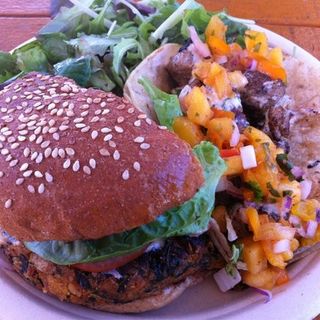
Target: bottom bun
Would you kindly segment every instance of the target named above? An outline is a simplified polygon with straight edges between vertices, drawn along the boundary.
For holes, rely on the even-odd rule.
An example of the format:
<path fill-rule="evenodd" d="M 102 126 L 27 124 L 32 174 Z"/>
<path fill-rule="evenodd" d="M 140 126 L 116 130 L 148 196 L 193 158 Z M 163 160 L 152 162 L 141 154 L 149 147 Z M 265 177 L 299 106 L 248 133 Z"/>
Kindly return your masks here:
<path fill-rule="evenodd" d="M 93 309 L 117 313 L 135 313 L 158 309 L 168 304 L 181 295 L 186 288 L 198 283 L 214 270 L 219 269 L 223 266 L 223 261 L 215 249 L 208 235 L 204 234 L 198 237 L 182 237 L 168 239 L 160 250 L 147 252 L 135 260 L 111 272 L 86 272 L 67 266 L 61 266 L 45 260 L 26 249 L 22 243 L 8 239 L 3 242 L 0 246 L 7 257 L 21 277 L 43 292 L 56 297 L 60 300 L 85 306 Z"/>
<path fill-rule="evenodd" d="M 195 285 L 201 282 L 206 276 L 205 274 L 198 274 L 187 277 L 183 282 L 176 284 L 164 289 L 156 295 L 126 303 L 120 304 L 103 304 L 94 309 L 115 313 L 139 313 L 159 309 L 169 304 L 174 300 L 180 296 L 188 287 Z"/>

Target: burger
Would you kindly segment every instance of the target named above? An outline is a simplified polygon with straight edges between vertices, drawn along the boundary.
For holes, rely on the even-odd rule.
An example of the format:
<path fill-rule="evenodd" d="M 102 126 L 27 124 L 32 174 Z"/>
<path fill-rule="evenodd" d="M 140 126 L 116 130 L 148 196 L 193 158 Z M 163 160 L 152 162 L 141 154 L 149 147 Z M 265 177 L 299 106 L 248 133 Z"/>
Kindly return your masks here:
<path fill-rule="evenodd" d="M 206 232 L 214 204 L 214 195 L 217 184 L 225 169 L 225 165 L 216 148 L 210 142 L 203 142 L 192 150 L 189 145 L 162 126 L 158 125 L 124 98 L 98 90 L 81 88 L 74 81 L 64 77 L 46 75 L 33 72 L 5 87 L 0 93 L 1 119 L 0 126 L 0 244 L 3 252 L 20 276 L 37 288 L 62 300 L 100 310 L 115 312 L 140 312 L 158 308 L 170 302 L 178 296 L 189 286 L 198 282 L 213 270 L 223 267 L 223 260 Z"/>

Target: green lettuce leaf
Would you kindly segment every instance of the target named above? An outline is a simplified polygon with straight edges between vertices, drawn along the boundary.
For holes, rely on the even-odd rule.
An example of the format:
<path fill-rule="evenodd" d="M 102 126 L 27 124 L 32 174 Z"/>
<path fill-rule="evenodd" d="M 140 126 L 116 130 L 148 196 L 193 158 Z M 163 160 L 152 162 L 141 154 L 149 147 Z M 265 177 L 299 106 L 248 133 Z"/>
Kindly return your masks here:
<path fill-rule="evenodd" d="M 86 86 L 91 76 L 91 58 L 89 57 L 82 57 L 77 59 L 73 58 L 68 59 L 58 63 L 54 65 L 54 67 L 55 75 L 59 75 L 64 76 L 70 78 L 74 80 L 81 86 Z"/>
<path fill-rule="evenodd" d="M 172 94 L 168 94 L 164 92 L 155 86 L 154 87 L 153 83 L 148 79 L 144 77 L 139 80 L 139 82 L 144 88 L 153 103 L 154 109 L 160 124 L 168 127 L 171 131 L 173 130 L 172 126 L 175 118 L 183 115 L 177 95 Z"/>
<path fill-rule="evenodd" d="M 15 58 L 15 57 L 8 53 L 2 52 L 0 50 L 0 83 L 1 83 L 11 78 L 21 71 L 17 68 L 17 62 Z"/>
<path fill-rule="evenodd" d="M 49 66 L 49 62 L 40 42 L 38 41 L 33 41 L 17 49 L 13 53 L 13 55 L 16 59 L 18 68 L 22 71 L 25 72 L 37 71 L 46 73 L 50 70 Z"/>
<path fill-rule="evenodd" d="M 226 168 L 224 161 L 220 158 L 218 149 L 208 142 L 203 142 L 194 148 L 194 153 L 199 160 L 204 170 L 205 182 L 198 192 L 194 196 L 194 197 L 179 207 L 168 211 L 152 222 L 135 229 L 96 240 L 80 240 L 72 242 L 55 241 L 35 242 L 25 242 L 26 247 L 33 252 L 45 259 L 61 265 L 66 265 L 80 263 L 96 262 L 113 257 L 124 255 L 137 250 L 158 239 L 179 236 L 202 233 L 206 230 L 214 207 L 215 195 L 215 191 L 219 180 Z"/>

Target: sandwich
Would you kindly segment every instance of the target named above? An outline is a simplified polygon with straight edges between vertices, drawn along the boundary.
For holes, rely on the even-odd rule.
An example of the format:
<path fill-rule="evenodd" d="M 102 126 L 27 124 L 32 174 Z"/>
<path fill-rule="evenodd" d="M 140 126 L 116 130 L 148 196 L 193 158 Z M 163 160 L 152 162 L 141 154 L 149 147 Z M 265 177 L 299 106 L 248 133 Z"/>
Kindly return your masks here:
<path fill-rule="evenodd" d="M 140 312 L 161 307 L 180 295 L 186 287 L 198 282 L 210 272 L 222 266 L 223 262 L 209 236 L 205 234 L 214 204 L 215 189 L 225 168 L 224 162 L 212 144 L 205 142 L 192 150 L 189 145 L 162 126 L 158 125 L 124 98 L 100 90 L 81 88 L 72 80 L 59 76 L 45 75 L 33 72 L 9 85 L 0 92 L 1 120 L 0 138 L 1 206 L 0 215 L 1 237 L 1 247 L 17 272 L 35 287 L 62 300 L 84 305 L 96 309 L 115 312 Z"/>

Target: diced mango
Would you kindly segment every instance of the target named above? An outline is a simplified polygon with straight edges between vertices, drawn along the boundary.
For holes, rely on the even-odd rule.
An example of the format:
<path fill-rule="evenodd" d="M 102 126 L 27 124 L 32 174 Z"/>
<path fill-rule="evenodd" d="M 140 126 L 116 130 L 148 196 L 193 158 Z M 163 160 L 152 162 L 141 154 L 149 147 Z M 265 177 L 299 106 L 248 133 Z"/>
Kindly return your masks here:
<path fill-rule="evenodd" d="M 291 211 L 293 215 L 298 216 L 301 220 L 306 222 L 308 221 L 315 220 L 316 218 L 316 211 L 319 206 L 319 202 L 317 200 L 313 199 L 307 199 L 309 200 L 301 201 L 293 206 Z"/>
<path fill-rule="evenodd" d="M 227 27 L 220 18 L 216 15 L 214 15 L 210 20 L 210 21 L 205 31 L 206 42 L 208 40 L 210 36 L 214 36 L 222 40 L 225 40 L 225 36 L 227 29 Z"/>
<path fill-rule="evenodd" d="M 283 56 L 282 49 L 277 47 L 270 50 L 267 56 L 267 59 L 272 63 L 281 67 L 283 67 Z"/>
<path fill-rule="evenodd" d="M 223 40 L 215 36 L 210 36 L 207 40 L 208 45 L 213 55 L 214 54 L 223 56 L 225 55 L 229 55 L 230 53 L 230 49 L 227 43 Z"/>
<path fill-rule="evenodd" d="M 262 56 L 266 56 L 268 52 L 268 41 L 265 33 L 252 30 L 247 30 L 245 33 L 245 41 L 246 47 L 249 52 L 254 52 Z"/>
<path fill-rule="evenodd" d="M 248 82 L 247 78 L 243 75 L 241 71 L 235 71 L 231 72 L 228 72 L 228 76 L 230 83 L 232 87 L 232 88 L 236 89 L 240 89 L 245 87 L 248 83 Z"/>
<path fill-rule="evenodd" d="M 188 118 L 184 117 L 177 117 L 174 121 L 173 125 L 173 129 L 174 131 L 179 137 L 187 142 L 193 147 L 198 144 L 203 140 L 204 140 L 204 135 L 201 130 L 200 126 L 190 121 Z"/>
<path fill-rule="evenodd" d="M 250 207 L 245 210 L 245 213 L 248 219 L 248 223 L 250 228 L 255 236 L 258 236 L 260 233 L 261 226 L 258 212 L 257 211 L 255 208 Z"/>
<path fill-rule="evenodd" d="M 297 250 L 298 249 L 300 245 L 299 241 L 295 238 L 293 239 L 292 239 L 290 243 L 290 248 L 292 252 L 293 250 L 293 252 Z"/>
<path fill-rule="evenodd" d="M 242 275 L 242 279 L 244 283 L 251 287 L 264 289 L 266 290 L 270 290 L 275 286 L 276 282 L 276 278 L 275 273 L 272 269 L 273 268 L 268 268 L 256 274 L 253 274 L 247 271 L 243 272 Z"/>
<path fill-rule="evenodd" d="M 233 128 L 233 121 L 229 118 L 215 118 L 210 120 L 207 124 L 208 131 L 207 133 L 208 137 L 212 143 L 216 145 L 219 149 L 223 149 L 224 145 L 229 146 L 229 143 L 234 129 Z"/>
<path fill-rule="evenodd" d="M 261 244 L 264 252 L 267 259 L 270 264 L 281 269 L 283 269 L 285 268 L 287 264 L 286 264 L 282 255 L 283 254 L 275 254 L 273 251 L 273 245 L 272 241 L 264 240 L 266 241 L 261 241 Z"/>
<path fill-rule="evenodd" d="M 228 111 L 216 108 L 212 108 L 213 114 L 213 118 L 229 118 L 233 120 L 235 119 L 235 115 L 232 111 Z"/>
<path fill-rule="evenodd" d="M 238 156 L 232 156 L 225 158 L 224 159 L 227 166 L 227 170 L 224 172 L 224 176 L 233 176 L 242 174 L 244 170 L 243 167 L 241 158 L 238 154 Z"/>
<path fill-rule="evenodd" d="M 267 259 L 260 243 L 259 242 L 255 242 L 250 238 L 246 238 L 241 241 L 242 242 L 244 246 L 243 247 L 242 258 L 245 263 L 246 263 L 248 271 L 253 274 L 257 274 L 262 271 L 266 269 L 267 269 L 268 265 L 267 264 Z"/>
<path fill-rule="evenodd" d="M 253 237 L 255 241 L 268 240 L 276 241 L 284 239 L 292 240 L 294 237 L 295 233 L 295 229 L 291 227 L 287 226 L 283 226 L 283 225 L 279 223 L 278 223 L 271 222 L 260 225 L 259 233 L 254 233 L 254 237 Z"/>
<path fill-rule="evenodd" d="M 262 73 L 266 74 L 273 79 L 276 80 L 278 79 L 284 81 L 282 82 L 286 82 L 287 81 L 287 77 L 286 72 L 284 68 L 265 59 L 266 60 L 261 60 L 258 62 L 257 69 L 259 71 Z"/>
<path fill-rule="evenodd" d="M 226 218 L 227 211 L 225 206 L 220 205 L 215 208 L 212 213 L 212 217 L 215 219 L 218 224 L 222 233 L 226 232 L 226 221 L 225 216 Z"/>
<path fill-rule="evenodd" d="M 283 270 L 279 268 L 273 268 L 273 270 L 276 276 L 276 285 L 278 286 L 282 285 L 286 283 L 290 280 L 289 276 L 286 270 L 285 269 Z"/>
<path fill-rule="evenodd" d="M 194 123 L 202 126 L 206 126 L 207 122 L 211 119 L 213 114 L 212 112 L 206 96 L 202 89 L 199 87 L 194 87 L 191 91 L 185 98 L 185 103 L 188 107 L 187 114 L 188 119 Z"/>
<path fill-rule="evenodd" d="M 218 64 L 216 63 L 212 63 L 209 74 L 208 78 L 205 80 L 205 84 L 212 86 L 215 90 L 219 98 L 220 99 L 229 97 L 233 96 L 233 93 L 229 78 L 226 69 L 225 69 Z"/>
<path fill-rule="evenodd" d="M 196 63 L 194 67 L 192 72 L 195 77 L 202 81 L 204 81 L 209 75 L 209 74 L 211 67 L 211 62 L 206 60 L 202 60 L 201 62 Z"/>

